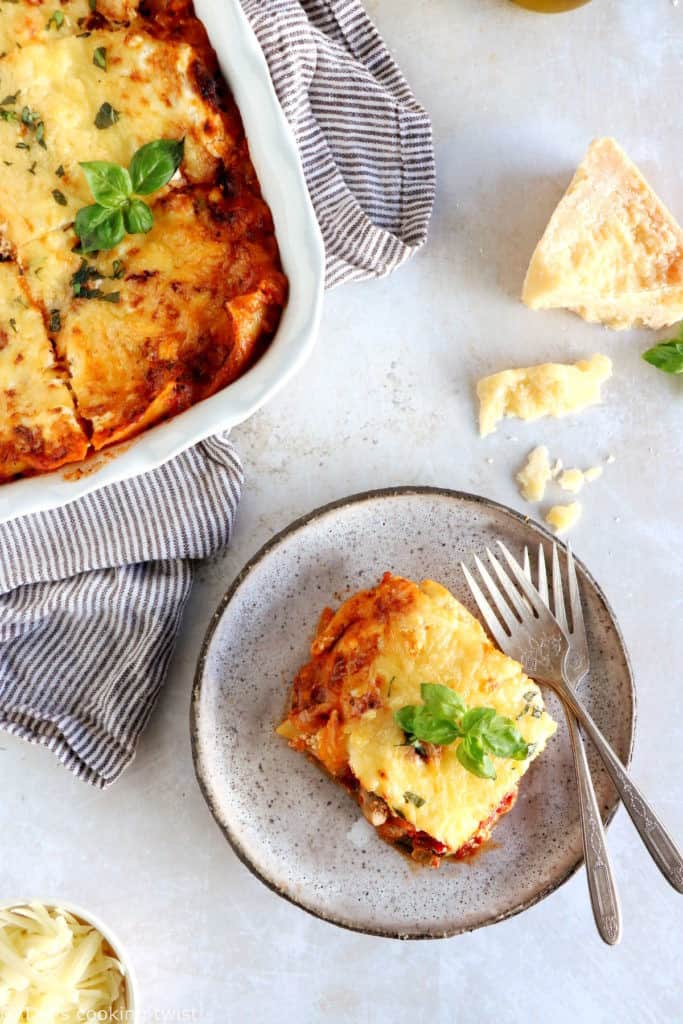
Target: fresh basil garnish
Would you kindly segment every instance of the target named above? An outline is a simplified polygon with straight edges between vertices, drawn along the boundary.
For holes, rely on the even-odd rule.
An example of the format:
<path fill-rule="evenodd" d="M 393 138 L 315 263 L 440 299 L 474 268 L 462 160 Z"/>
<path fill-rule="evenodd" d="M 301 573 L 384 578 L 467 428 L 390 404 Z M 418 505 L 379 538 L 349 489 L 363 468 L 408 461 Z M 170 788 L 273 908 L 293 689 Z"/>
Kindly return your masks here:
<path fill-rule="evenodd" d="M 166 185 L 180 165 L 184 152 L 184 139 L 178 140 L 164 140 L 155 141 L 142 146 L 133 156 L 130 166 L 130 175 L 132 182 L 133 192 L 139 195 L 148 195 Z"/>
<path fill-rule="evenodd" d="M 678 338 L 662 342 L 647 350 L 643 355 L 643 359 L 664 372 L 671 374 L 683 374 L 683 323 L 680 324 Z"/>
<path fill-rule="evenodd" d="M 79 210 L 75 218 L 74 229 L 80 240 L 80 247 L 83 252 L 112 249 L 126 236 L 121 208 L 113 209 L 94 204 Z"/>
<path fill-rule="evenodd" d="M 403 731 L 407 743 L 419 748 L 422 743 L 448 745 L 460 739 L 455 755 L 466 770 L 482 778 L 495 779 L 496 773 L 490 755 L 517 760 L 525 760 L 530 754 L 530 748 L 510 719 L 497 713 L 494 708 L 486 707 L 467 708 L 459 694 L 447 687 L 436 684 L 421 684 L 422 705 L 407 705 L 394 713 L 395 720 Z"/>
<path fill-rule="evenodd" d="M 81 241 L 81 252 L 110 249 L 122 239 L 125 233 L 135 234 L 150 232 L 154 220 L 152 211 L 146 203 L 135 195 L 147 195 L 167 184 L 180 165 L 184 150 L 184 140 L 160 140 L 142 146 L 134 155 L 128 170 L 116 164 L 104 161 L 84 162 L 80 164 L 96 203 L 79 211 L 73 228 Z"/>
<path fill-rule="evenodd" d="M 109 128 L 119 121 L 119 112 L 110 103 L 105 101 L 100 107 L 96 115 L 94 122 L 95 126 L 100 130 Z"/>
<path fill-rule="evenodd" d="M 72 275 L 71 282 L 74 296 L 83 299 L 94 299 L 116 303 L 120 301 L 120 292 L 103 292 L 99 286 L 91 287 L 91 281 L 101 281 L 103 276 L 97 268 L 89 264 L 82 257 L 78 270 Z M 116 211 L 120 216 L 120 211 Z"/>
<path fill-rule="evenodd" d="M 151 209 L 143 200 L 134 198 L 123 208 L 123 217 L 125 229 L 129 234 L 146 233 L 150 231 L 153 225 L 153 215 Z"/>
<path fill-rule="evenodd" d="M 80 164 L 93 197 L 99 205 L 111 209 L 119 208 L 125 204 L 132 191 L 131 180 L 129 173 L 126 169 L 114 163 L 103 161 L 80 162 Z"/>

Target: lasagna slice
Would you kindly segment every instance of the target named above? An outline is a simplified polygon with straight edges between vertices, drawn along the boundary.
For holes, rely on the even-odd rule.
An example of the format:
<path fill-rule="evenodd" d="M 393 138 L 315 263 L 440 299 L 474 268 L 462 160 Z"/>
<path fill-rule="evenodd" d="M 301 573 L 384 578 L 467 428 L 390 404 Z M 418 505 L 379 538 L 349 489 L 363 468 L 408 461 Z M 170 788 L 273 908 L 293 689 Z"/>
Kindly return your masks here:
<path fill-rule="evenodd" d="M 15 264 L 0 261 L 0 482 L 20 473 L 47 471 L 84 457 L 89 443 L 76 415 L 72 395 L 56 366 L 49 338 L 40 312 L 33 308 L 22 289 L 22 283 Z"/>
<path fill-rule="evenodd" d="M 0 229 L 8 245 L 15 248 L 73 222 L 78 210 L 94 202 L 79 161 L 108 161 L 127 167 L 137 148 L 156 139 L 185 139 L 184 156 L 180 170 L 164 191 L 189 184 L 206 184 L 220 179 L 243 135 L 238 122 L 234 124 L 217 108 L 215 85 L 207 89 L 208 69 L 192 45 L 153 37 L 141 28 L 113 31 L 104 30 L 33 45 L 13 51 L 2 60 L 2 96 L 0 100 L 0 150 L 7 159 L 0 161 Z M 106 69 L 95 63 L 95 53 L 103 53 Z"/>
<path fill-rule="evenodd" d="M 91 443 L 94 449 L 128 438 L 162 418 L 179 412 L 230 383 L 256 359 L 275 330 L 286 295 L 286 279 L 277 267 L 277 252 L 269 210 L 263 201 L 252 196 L 248 203 L 225 196 L 219 188 L 172 190 L 152 204 L 154 224 L 148 235 L 129 235 L 113 250 L 83 257 L 73 251 L 70 234 L 59 230 L 18 250 L 28 290 L 52 315 L 54 344 L 67 369 L 79 412 L 92 427 Z"/>
<path fill-rule="evenodd" d="M 520 665 L 496 649 L 478 621 L 442 586 L 428 579 L 419 585 L 387 573 L 376 587 L 351 596 L 336 612 L 324 611 L 311 650 L 311 658 L 294 680 L 290 713 L 277 730 L 295 749 L 310 755 L 354 795 L 365 816 L 383 838 L 407 848 L 415 858 L 437 867 L 443 857 L 465 858 L 487 840 L 496 821 L 514 805 L 520 779 L 557 727 L 545 709 L 539 687 L 525 675 Z M 482 778 L 465 768 L 458 757 L 458 742 L 412 745 L 394 715 L 408 705 L 420 705 L 423 683 L 437 684 L 455 692 L 468 708 L 486 707 L 511 720 L 528 747 L 524 760 L 495 757 L 495 778 Z"/>

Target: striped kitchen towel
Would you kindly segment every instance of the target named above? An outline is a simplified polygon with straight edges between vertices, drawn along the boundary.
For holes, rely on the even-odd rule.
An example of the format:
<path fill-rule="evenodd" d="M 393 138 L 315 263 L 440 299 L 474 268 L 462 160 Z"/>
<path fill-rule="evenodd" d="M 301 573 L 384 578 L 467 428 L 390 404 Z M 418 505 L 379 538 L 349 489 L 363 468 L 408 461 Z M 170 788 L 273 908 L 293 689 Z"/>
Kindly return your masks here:
<path fill-rule="evenodd" d="M 51 749 L 61 762 L 81 778 L 101 788 L 114 782 L 134 756 L 137 740 L 147 722 L 166 673 L 193 577 L 193 563 L 221 551 L 230 540 L 242 482 L 242 467 L 227 437 L 214 437 L 149 474 L 99 490 L 61 509 L 15 520 L 0 526 L 0 728 Z M 434 163 L 430 124 L 358 0 L 241 0 L 269 62 L 276 91 L 299 144 L 308 185 L 325 240 L 328 286 L 391 273 L 424 243 L 434 195 Z"/>

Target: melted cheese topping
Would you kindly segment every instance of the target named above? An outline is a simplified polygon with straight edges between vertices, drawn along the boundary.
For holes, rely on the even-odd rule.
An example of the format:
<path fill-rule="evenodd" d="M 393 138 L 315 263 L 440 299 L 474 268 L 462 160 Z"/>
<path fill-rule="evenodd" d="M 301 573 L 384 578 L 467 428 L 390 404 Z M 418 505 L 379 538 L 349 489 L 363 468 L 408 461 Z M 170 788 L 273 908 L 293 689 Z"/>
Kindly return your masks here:
<path fill-rule="evenodd" d="M 87 439 L 76 418 L 72 395 L 56 367 L 51 345 L 40 313 L 29 305 L 15 264 L 0 261 L 0 480 L 7 479 L 18 473 L 39 470 L 83 457 L 87 448 Z"/>
<path fill-rule="evenodd" d="M 247 369 L 269 343 L 286 300 L 287 282 L 281 271 L 270 211 L 261 197 L 237 109 L 220 77 L 215 56 L 188 0 L 146 0 L 138 12 L 135 0 L 99 0 L 94 11 L 89 0 L 64 0 L 49 6 L 36 0 L 0 4 L 0 34 L 6 45 L 0 64 L 0 252 L 22 271 L 21 289 L 29 314 L 22 316 L 20 338 L 6 341 L 0 363 L 0 480 L 23 472 L 48 470 L 134 434 L 214 393 Z M 94 202 L 79 162 L 104 159 L 125 166 L 139 147 L 156 139 L 185 139 L 182 164 L 167 186 L 145 197 L 155 216 L 150 233 L 129 235 L 110 252 L 87 255 L 88 280 L 79 295 L 73 279 L 81 264 L 72 223 L 78 210 Z M 113 122 L 100 128 L 94 123 L 104 103 L 117 111 Z"/>
<path fill-rule="evenodd" d="M 511 416 L 530 421 L 546 416 L 561 417 L 599 403 L 601 385 L 612 375 L 612 362 L 607 356 L 597 354 L 586 360 L 582 360 L 573 365 L 551 363 L 503 371 L 480 380 L 476 386 L 480 404 L 479 419 L 480 435 L 485 436 L 493 432 L 501 419 Z"/>
<path fill-rule="evenodd" d="M 426 832 L 455 852 L 477 832 L 479 826 L 516 787 L 532 759 L 539 755 L 557 727 L 545 710 L 538 686 L 525 675 L 520 665 L 494 648 L 479 622 L 442 586 L 429 580 L 418 585 L 388 574 L 376 589 L 355 595 L 333 617 L 325 616 L 312 648 L 313 660 L 302 670 L 295 683 L 292 713 L 279 731 L 301 749 L 308 749 L 336 774 L 342 776 L 347 765 L 364 790 L 380 797 L 390 808 L 418 830 Z M 466 771 L 456 759 L 456 745 L 440 748 L 425 760 L 406 745 L 392 713 L 407 704 L 421 703 L 420 686 L 423 682 L 438 683 L 456 690 L 468 706 L 490 706 L 514 720 L 525 740 L 536 745 L 530 760 L 522 762 L 495 758 L 496 780 L 484 780 Z M 337 743 L 330 743 L 330 722 L 337 722 Z"/>
<path fill-rule="evenodd" d="M 658 329 L 683 319 L 683 231 L 633 163 L 612 138 L 594 140 L 551 219 L 530 261 L 521 298 L 532 308 L 569 308 L 588 320 L 620 329 L 640 324 Z"/>
<path fill-rule="evenodd" d="M 545 518 L 547 523 L 552 526 L 557 534 L 561 534 L 565 533 L 573 527 L 580 517 L 583 508 L 579 502 L 575 502 L 567 505 L 556 505 L 550 508 L 547 513 Z"/>
<path fill-rule="evenodd" d="M 547 446 L 539 446 L 531 451 L 524 466 L 518 473 L 516 478 L 519 484 L 522 497 L 531 502 L 541 501 L 544 496 L 546 485 L 553 477 L 553 471 L 550 465 Z"/>
<path fill-rule="evenodd" d="M 194 53 L 190 46 L 154 39 L 139 30 L 95 31 L 85 38 L 71 37 L 18 49 L 2 61 L 2 89 L 10 94 L 18 93 L 16 113 L 27 107 L 42 120 L 45 146 L 38 143 L 35 129 L 19 120 L 0 120 L 0 150 L 8 159 L 0 162 L 0 228 L 14 247 L 71 223 L 79 209 L 93 202 L 79 161 L 104 160 L 127 166 L 134 152 L 143 144 L 161 138 L 185 138 L 185 154 L 182 165 L 184 179 L 194 182 L 213 180 L 220 157 L 229 151 L 232 140 L 226 139 L 220 115 L 202 96 L 193 75 Z M 118 120 L 108 128 L 98 129 L 94 120 L 105 101 L 118 112 Z M 106 49 L 107 71 L 93 64 L 93 53 L 102 46 Z M 58 189 L 66 202 L 55 201 L 54 190 Z M 66 172 L 59 178 L 55 172 L 60 166 Z"/>
<path fill-rule="evenodd" d="M 270 222 L 267 207 L 258 200 L 226 219 L 217 194 L 195 190 L 190 194 L 172 191 L 153 204 L 154 226 L 147 236 L 127 235 L 117 248 L 88 260 L 102 275 L 88 285 L 121 295 L 117 304 L 74 297 L 71 280 L 82 260 L 72 251 L 69 236 L 60 230 L 22 247 L 19 255 L 26 269 L 26 283 L 34 298 L 48 308 L 61 308 L 62 328 L 56 338 L 57 350 L 66 362 L 80 411 L 93 425 L 92 444 L 95 449 L 130 436 L 164 416 L 175 413 L 228 384 L 257 356 L 259 340 L 273 331 L 286 293 L 285 277 L 273 272 L 275 249 L 272 240 L 259 235 L 259 224 Z M 123 276 L 112 280 L 115 260 Z"/>

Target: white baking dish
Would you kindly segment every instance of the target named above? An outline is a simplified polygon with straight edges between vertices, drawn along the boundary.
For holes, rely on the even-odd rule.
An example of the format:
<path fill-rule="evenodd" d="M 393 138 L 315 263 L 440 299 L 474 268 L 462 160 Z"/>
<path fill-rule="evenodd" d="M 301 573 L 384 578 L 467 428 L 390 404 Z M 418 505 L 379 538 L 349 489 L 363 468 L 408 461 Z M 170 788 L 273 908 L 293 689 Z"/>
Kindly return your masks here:
<path fill-rule="evenodd" d="M 289 296 L 278 331 L 266 353 L 244 376 L 215 395 L 127 443 L 51 473 L 23 479 L 0 485 L 0 521 L 57 507 L 105 485 L 146 472 L 214 433 L 225 431 L 250 416 L 282 387 L 305 362 L 314 345 L 320 318 L 324 280 L 324 252 L 320 232 L 306 186 L 296 143 L 274 92 L 265 58 L 238 0 L 195 0 L 196 15 L 203 21 L 242 116 L 252 158 L 265 198 L 272 212 L 284 270 L 289 279 Z"/>

